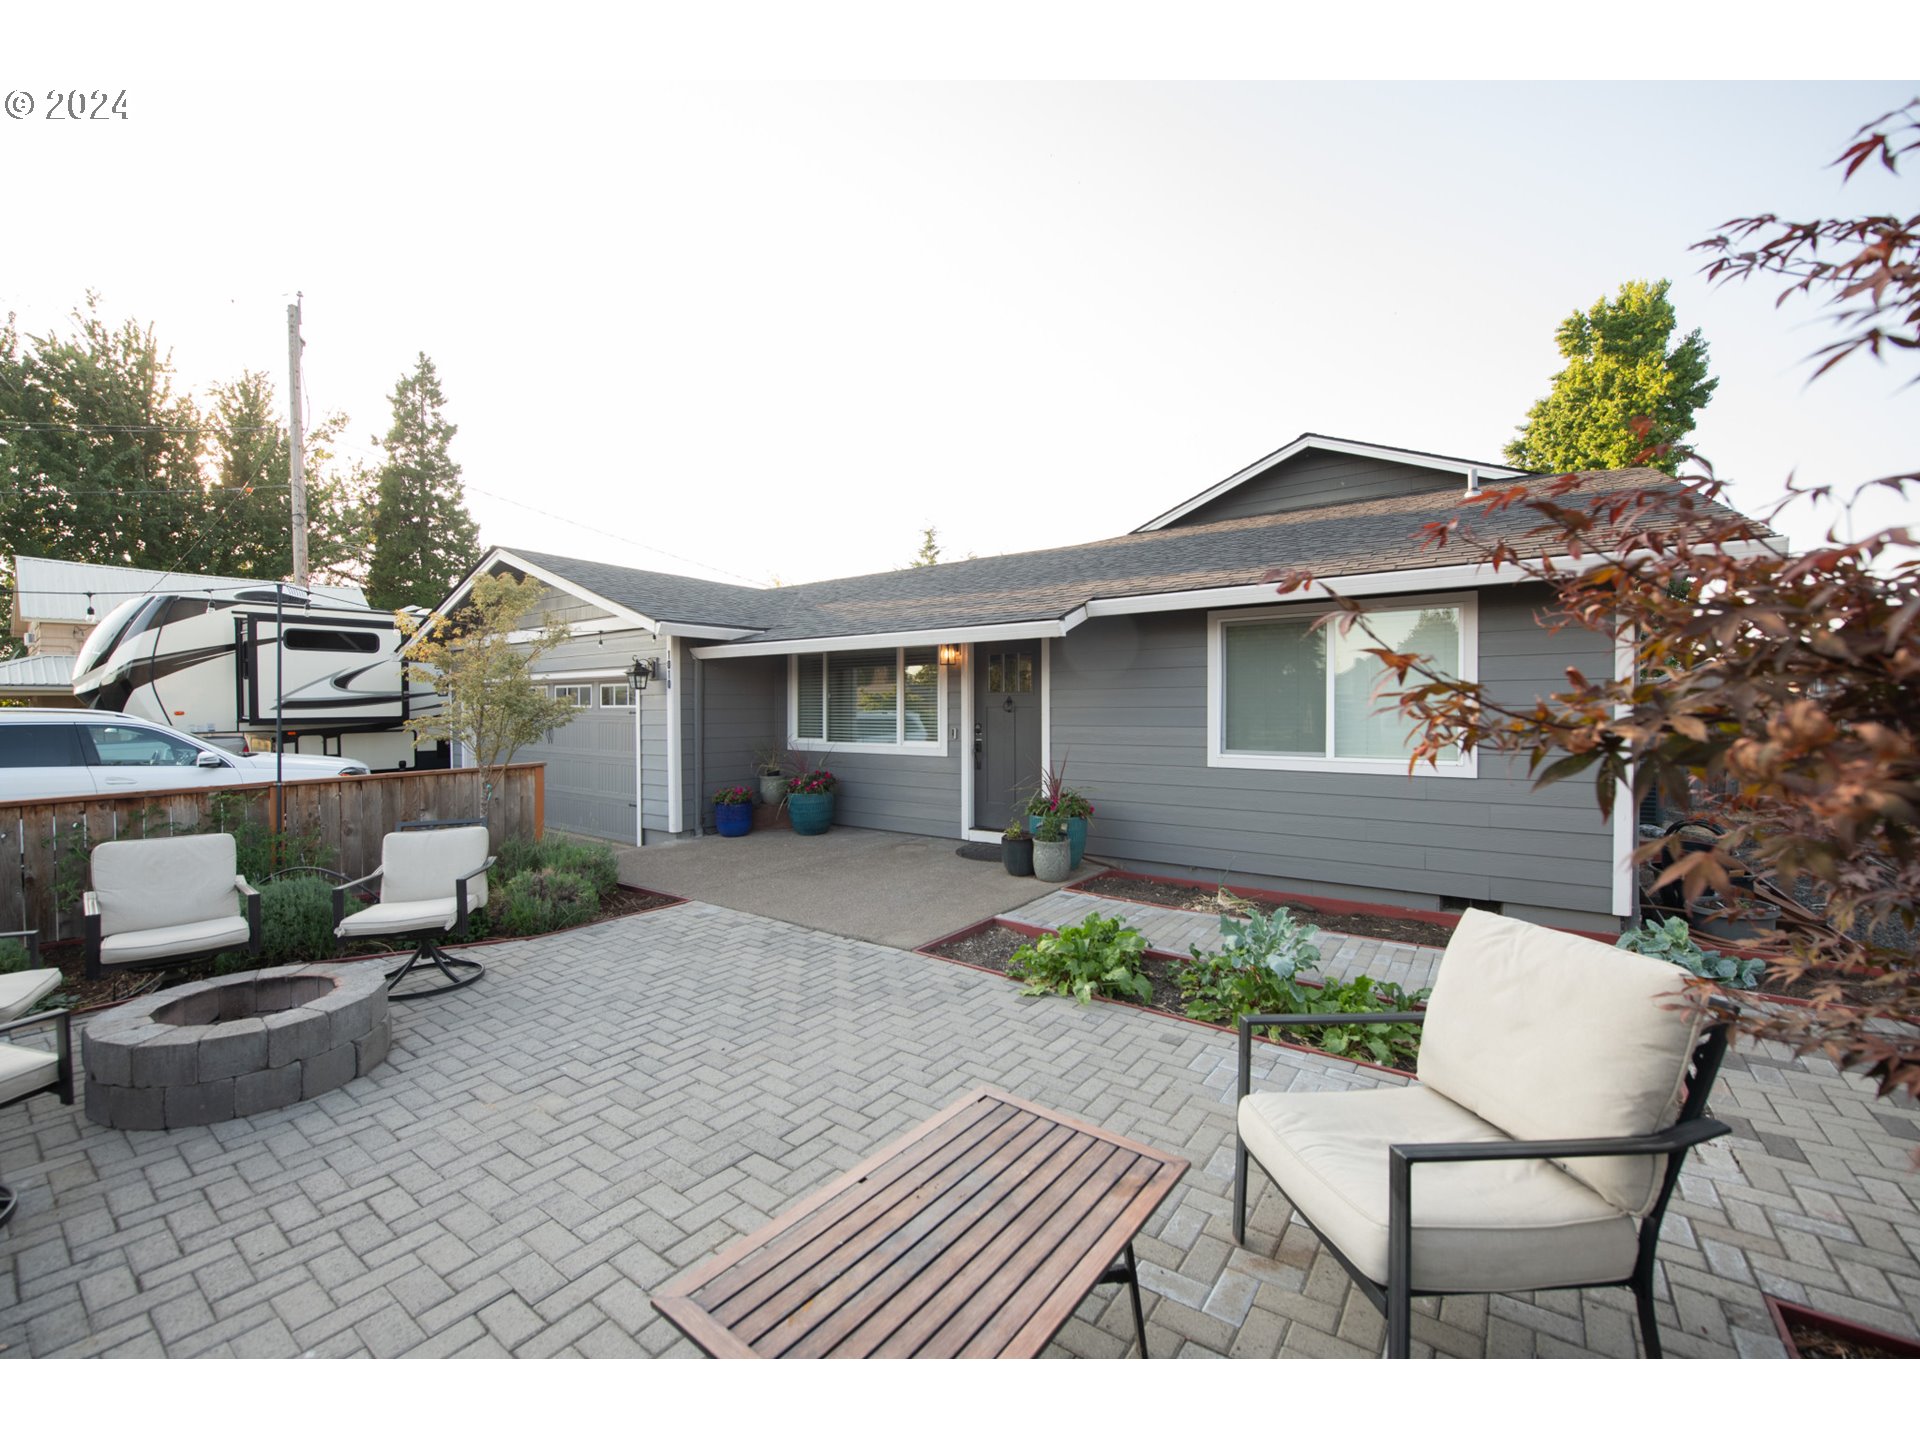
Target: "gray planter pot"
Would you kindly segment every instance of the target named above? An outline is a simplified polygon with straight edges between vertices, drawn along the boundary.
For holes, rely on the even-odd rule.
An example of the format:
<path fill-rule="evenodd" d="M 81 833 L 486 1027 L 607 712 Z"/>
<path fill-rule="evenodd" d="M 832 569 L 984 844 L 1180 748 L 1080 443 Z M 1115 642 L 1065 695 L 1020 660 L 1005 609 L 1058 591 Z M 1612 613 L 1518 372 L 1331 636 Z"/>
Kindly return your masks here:
<path fill-rule="evenodd" d="M 1072 872 L 1071 840 L 1063 839 L 1050 842 L 1036 839 L 1033 844 L 1033 864 L 1035 877 L 1043 882 L 1056 883 L 1065 881 Z"/>
<path fill-rule="evenodd" d="M 759 791 L 762 803 L 768 805 L 778 805 L 785 793 L 785 777 L 778 773 L 771 775 L 761 775 L 758 779 Z"/>

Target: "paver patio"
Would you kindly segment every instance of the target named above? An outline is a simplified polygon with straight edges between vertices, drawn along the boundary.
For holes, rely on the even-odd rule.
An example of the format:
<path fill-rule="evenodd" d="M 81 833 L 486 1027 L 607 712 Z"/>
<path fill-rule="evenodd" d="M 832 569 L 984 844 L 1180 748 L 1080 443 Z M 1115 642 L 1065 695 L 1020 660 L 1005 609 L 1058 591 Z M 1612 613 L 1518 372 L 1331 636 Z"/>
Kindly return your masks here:
<path fill-rule="evenodd" d="M 1227 1237 L 1234 1047 L 1228 1034 L 1121 1007 L 1024 998 L 1005 980 L 901 951 L 698 903 L 487 950 L 488 976 L 472 989 L 399 1009 L 388 1066 L 314 1101 L 251 1119 L 162 1134 L 106 1131 L 46 1096 L 0 1113 L 0 1170 L 24 1197 L 0 1244 L 0 1344 L 6 1355 L 683 1355 L 695 1352 L 646 1302 L 656 1285 L 766 1220 L 970 1087 L 989 1082 L 1189 1157 L 1194 1166 L 1138 1242 L 1155 1355 L 1313 1356 L 1377 1354 L 1380 1320 L 1265 1183 L 1257 1184 L 1246 1251 Z M 1759 1287 L 1895 1331 L 1920 1330 L 1920 1179 L 1909 1165 L 1920 1113 L 1819 1066 L 1743 1052 L 1730 1060 L 1714 1109 L 1740 1132 L 1696 1157 L 1666 1223 L 1660 1298 L 1663 1332 L 1674 1355 L 1777 1355 Z M 1415 1353 L 1626 1356 L 1636 1348 L 1624 1291 L 1419 1301 Z M 1096 1291 L 1059 1335 L 1052 1354 L 1118 1356 L 1131 1340 L 1132 1316 L 1121 1290 Z M 1341 1062 L 1264 1049 L 1255 1065 L 1268 1084 L 1315 1088 L 1395 1082 Z"/>

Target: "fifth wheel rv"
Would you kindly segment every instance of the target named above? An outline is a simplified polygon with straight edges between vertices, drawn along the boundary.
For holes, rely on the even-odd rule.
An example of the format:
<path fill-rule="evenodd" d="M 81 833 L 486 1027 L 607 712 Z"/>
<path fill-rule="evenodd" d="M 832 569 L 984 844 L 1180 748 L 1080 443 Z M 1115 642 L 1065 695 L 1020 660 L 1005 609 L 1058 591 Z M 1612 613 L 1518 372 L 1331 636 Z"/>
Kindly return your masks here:
<path fill-rule="evenodd" d="M 375 770 L 446 767 L 446 744 L 417 749 L 404 723 L 440 703 L 432 689 L 406 678 L 399 653 L 401 639 L 392 614 L 291 586 L 255 585 L 133 597 L 108 613 L 87 639 L 74 663 L 73 689 L 80 705 L 137 715 L 234 748 L 272 749 L 277 700 L 287 751 L 358 758 Z"/>

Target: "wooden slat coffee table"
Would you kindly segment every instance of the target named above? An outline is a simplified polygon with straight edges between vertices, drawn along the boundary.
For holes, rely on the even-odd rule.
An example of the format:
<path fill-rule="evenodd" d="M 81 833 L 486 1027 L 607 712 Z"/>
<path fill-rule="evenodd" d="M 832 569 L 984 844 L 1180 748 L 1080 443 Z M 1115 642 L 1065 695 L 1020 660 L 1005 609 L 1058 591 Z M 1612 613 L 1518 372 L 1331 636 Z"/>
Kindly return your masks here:
<path fill-rule="evenodd" d="M 1124 1281 L 1130 1286 L 1142 1357 L 1147 1349 L 1131 1241 L 1187 1169 L 1187 1162 L 993 1088 L 982 1088 L 956 1102 L 771 1223 L 666 1286 L 651 1303 L 708 1354 L 725 1357 L 1031 1357 L 1039 1354 L 1095 1284 Z"/>

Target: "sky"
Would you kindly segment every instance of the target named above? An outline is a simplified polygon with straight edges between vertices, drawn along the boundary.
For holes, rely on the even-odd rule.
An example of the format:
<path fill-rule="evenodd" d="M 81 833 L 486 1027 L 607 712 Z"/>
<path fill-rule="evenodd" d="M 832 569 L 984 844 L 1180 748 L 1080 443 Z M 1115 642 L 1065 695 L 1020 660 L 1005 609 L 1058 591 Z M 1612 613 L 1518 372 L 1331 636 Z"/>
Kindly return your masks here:
<path fill-rule="evenodd" d="M 1307 431 L 1494 461 L 1558 367 L 1555 326 L 1630 278 L 1671 278 L 1682 330 L 1702 330 L 1720 386 L 1694 438 L 1749 511 L 1777 497 L 1787 476 L 1846 485 L 1914 465 L 1920 392 L 1903 371 L 1855 360 L 1810 387 L 1804 358 L 1828 333 L 1805 302 L 1777 310 L 1766 284 L 1708 288 L 1690 247 L 1731 217 L 1764 211 L 1843 216 L 1912 203 L 1913 189 L 1869 173 L 1845 187 L 1829 164 L 1859 125 L 1920 94 L 1920 80 L 1835 78 L 1830 66 L 1919 53 L 1895 32 L 1836 61 L 1750 9 L 1748 33 L 1694 46 L 1670 8 L 1609 6 L 1606 20 L 1544 20 L 1541 7 L 1464 6 L 1457 30 L 1385 6 L 1343 30 L 1291 28 L 1231 7 L 980 7 L 965 31 L 900 7 L 804 6 L 817 25 L 747 5 L 694 18 L 666 9 L 424 10 L 346 5 L 326 11 L 152 7 L 11 18 L 0 83 L 34 97 L 36 114 L 0 124 L 12 217 L 0 246 L 0 302 L 30 334 L 58 327 L 91 288 L 109 316 L 151 322 L 189 391 L 259 368 L 286 388 L 286 305 L 302 295 L 308 412 L 348 414 L 346 455 L 375 460 L 393 385 L 423 351 L 438 365 L 470 504 L 485 541 L 750 584 L 805 581 L 905 565 L 932 524 L 948 558 L 1069 544 L 1125 532 Z M 47 120 L 47 90 L 125 91 L 127 119 Z M 1645 24 L 1674 44 L 1650 61 Z M 1859 524 L 1899 518 L 1890 496 Z"/>

